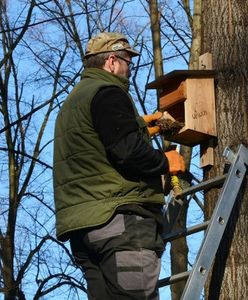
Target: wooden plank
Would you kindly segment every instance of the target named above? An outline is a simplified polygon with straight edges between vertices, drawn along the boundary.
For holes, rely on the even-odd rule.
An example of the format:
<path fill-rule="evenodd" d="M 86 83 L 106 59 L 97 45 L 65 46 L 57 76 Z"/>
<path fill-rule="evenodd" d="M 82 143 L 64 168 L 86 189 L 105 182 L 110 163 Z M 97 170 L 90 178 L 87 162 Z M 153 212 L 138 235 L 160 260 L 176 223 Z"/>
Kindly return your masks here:
<path fill-rule="evenodd" d="M 212 165 L 213 167 L 214 163 L 214 140 L 212 139 L 209 140 L 203 143 L 201 143 L 200 148 L 200 166 L 201 168 Z"/>
<path fill-rule="evenodd" d="M 205 53 L 199 57 L 199 69 L 202 70 L 211 70 L 213 69 L 212 54 L 207 52 L 208 53 Z"/>
<path fill-rule="evenodd" d="M 200 164 L 201 168 L 214 165 L 214 138 L 212 138 L 207 141 L 201 144 L 200 147 Z M 199 57 L 199 66 L 200 70 L 211 70 L 213 69 L 213 65 L 212 54 L 210 53 L 205 53 Z M 215 123 L 216 123 L 215 111 L 215 99 L 213 99 L 213 106 L 214 104 L 213 110 L 214 114 L 213 118 Z M 216 134 L 217 136 L 217 131 Z"/>
<path fill-rule="evenodd" d="M 172 136 L 170 135 L 167 136 L 165 132 L 164 134 L 164 138 L 167 140 L 178 143 L 184 145 L 190 146 L 194 146 L 202 143 L 206 141 L 209 137 L 208 135 L 201 133 L 203 132 L 198 132 L 194 130 L 189 129 L 185 127 L 183 127 L 179 132 L 179 133 Z"/>
<path fill-rule="evenodd" d="M 187 98 L 186 89 L 186 85 L 184 81 L 183 81 L 176 90 L 165 95 L 160 97 L 160 109 L 162 110 L 166 110 L 171 107 L 183 101 Z"/>
<path fill-rule="evenodd" d="M 154 81 L 147 84 L 146 87 L 148 89 L 158 89 L 167 90 L 167 88 L 171 86 L 171 84 L 179 83 L 183 81 L 187 78 L 213 78 L 217 75 L 215 70 L 210 70 L 204 69 L 202 70 L 175 70 L 167 74 L 161 76 L 157 79 Z"/>
<path fill-rule="evenodd" d="M 214 79 L 210 78 L 203 79 L 186 79 L 187 93 L 187 99 L 185 102 L 185 122 L 186 126 L 192 130 L 198 131 L 211 136 L 216 136 L 216 125 L 215 118 L 212 117 L 215 115 L 214 94 Z"/>

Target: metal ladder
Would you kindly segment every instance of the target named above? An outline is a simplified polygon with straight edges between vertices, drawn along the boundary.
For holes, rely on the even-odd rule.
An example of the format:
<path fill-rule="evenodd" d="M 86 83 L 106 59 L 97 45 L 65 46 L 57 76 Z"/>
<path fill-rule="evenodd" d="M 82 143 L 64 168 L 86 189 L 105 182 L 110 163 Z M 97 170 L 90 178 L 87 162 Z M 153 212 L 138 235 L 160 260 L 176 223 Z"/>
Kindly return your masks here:
<path fill-rule="evenodd" d="M 159 287 L 169 285 L 188 278 L 182 295 L 180 300 L 199 300 L 206 281 L 225 229 L 239 191 L 244 178 L 247 173 L 248 163 L 248 150 L 245 146 L 241 145 L 235 155 L 227 146 L 224 151 L 223 155 L 231 164 L 227 174 L 219 176 L 183 190 L 183 197 L 201 190 L 209 189 L 223 184 L 222 190 L 210 220 L 198 225 L 190 227 L 183 231 L 171 232 L 174 223 L 179 215 L 182 204 L 182 200 L 178 201 L 175 199 L 169 203 L 166 210 L 165 227 L 166 231 L 164 237 L 165 242 L 171 241 L 175 239 L 195 233 L 206 229 L 206 231 L 191 271 L 187 271 L 164 279 L 159 280 Z"/>

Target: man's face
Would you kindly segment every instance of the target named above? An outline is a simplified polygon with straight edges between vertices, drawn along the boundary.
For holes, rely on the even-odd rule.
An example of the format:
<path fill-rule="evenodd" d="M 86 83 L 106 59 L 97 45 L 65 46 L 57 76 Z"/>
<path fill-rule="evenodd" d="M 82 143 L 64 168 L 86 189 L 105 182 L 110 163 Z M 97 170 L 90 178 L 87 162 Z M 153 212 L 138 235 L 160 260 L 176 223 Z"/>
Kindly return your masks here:
<path fill-rule="evenodd" d="M 131 60 L 131 56 L 127 52 L 119 54 L 116 52 L 115 54 L 111 54 L 108 59 L 109 67 L 109 71 L 112 73 L 116 75 L 121 76 L 128 78 L 131 76 L 131 70 L 133 66 L 133 64 Z"/>
<path fill-rule="evenodd" d="M 115 57 L 118 63 L 117 70 L 117 75 L 123 76 L 129 78 L 131 75 L 131 70 L 133 66 L 130 55 L 127 53 L 124 55 L 115 55 Z"/>

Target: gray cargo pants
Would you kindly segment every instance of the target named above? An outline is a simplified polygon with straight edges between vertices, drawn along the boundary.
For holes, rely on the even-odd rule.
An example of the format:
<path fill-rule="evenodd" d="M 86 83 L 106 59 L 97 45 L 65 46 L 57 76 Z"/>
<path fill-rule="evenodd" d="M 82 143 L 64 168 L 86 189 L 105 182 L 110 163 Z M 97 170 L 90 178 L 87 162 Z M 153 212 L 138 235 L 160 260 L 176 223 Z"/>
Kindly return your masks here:
<path fill-rule="evenodd" d="M 152 218 L 145 218 L 131 214 L 117 214 L 110 222 L 99 228 L 87 232 L 83 231 L 78 231 L 73 233 L 70 239 L 72 252 L 77 263 L 82 266 L 85 273 L 85 278 L 87 282 L 88 294 L 89 300 L 157 300 L 159 299 L 157 284 L 160 271 L 160 260 L 164 247 L 160 234 L 158 233 L 156 221 Z"/>

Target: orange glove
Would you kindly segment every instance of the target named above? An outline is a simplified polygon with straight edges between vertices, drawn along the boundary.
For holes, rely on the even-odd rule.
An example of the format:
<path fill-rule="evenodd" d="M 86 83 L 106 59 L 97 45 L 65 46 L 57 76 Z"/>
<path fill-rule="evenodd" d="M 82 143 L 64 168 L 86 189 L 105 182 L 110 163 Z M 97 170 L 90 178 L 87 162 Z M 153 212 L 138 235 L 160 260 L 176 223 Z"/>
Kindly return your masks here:
<path fill-rule="evenodd" d="M 148 124 L 147 125 L 150 136 L 152 136 L 160 132 L 160 126 L 154 125 L 155 122 L 163 116 L 162 112 L 159 112 L 159 111 L 153 114 L 143 116 L 144 121 Z"/>
<path fill-rule="evenodd" d="M 172 151 L 165 152 L 165 156 L 167 157 L 169 165 L 169 173 L 172 175 L 176 175 L 176 174 L 185 172 L 185 162 L 183 157 L 175 150 L 170 150 Z"/>

